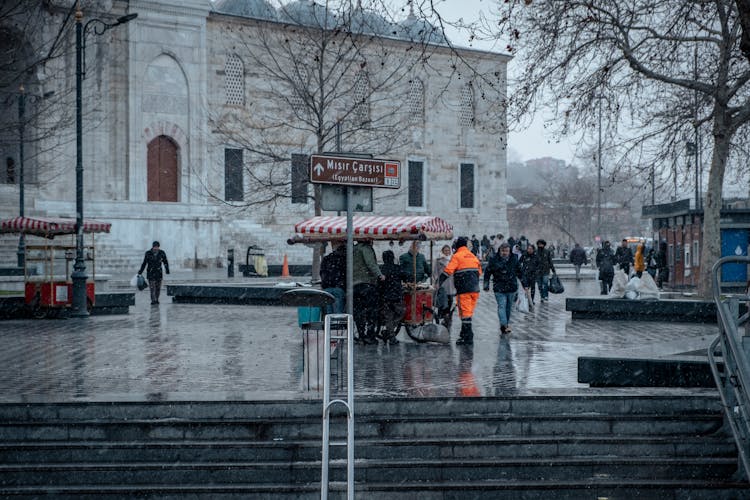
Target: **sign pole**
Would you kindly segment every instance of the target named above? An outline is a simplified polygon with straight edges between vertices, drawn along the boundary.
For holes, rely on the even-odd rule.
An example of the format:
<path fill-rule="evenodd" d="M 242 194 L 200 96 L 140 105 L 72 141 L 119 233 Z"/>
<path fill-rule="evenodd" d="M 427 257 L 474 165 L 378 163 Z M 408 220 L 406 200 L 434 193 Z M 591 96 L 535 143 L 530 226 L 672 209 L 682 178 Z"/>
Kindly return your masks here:
<path fill-rule="evenodd" d="M 346 230 L 347 240 L 346 259 L 347 263 L 346 268 L 346 285 L 347 289 L 346 302 L 347 314 L 353 315 L 353 207 L 351 191 L 351 187 L 347 186 L 346 189 L 346 208 L 347 226 Z"/>

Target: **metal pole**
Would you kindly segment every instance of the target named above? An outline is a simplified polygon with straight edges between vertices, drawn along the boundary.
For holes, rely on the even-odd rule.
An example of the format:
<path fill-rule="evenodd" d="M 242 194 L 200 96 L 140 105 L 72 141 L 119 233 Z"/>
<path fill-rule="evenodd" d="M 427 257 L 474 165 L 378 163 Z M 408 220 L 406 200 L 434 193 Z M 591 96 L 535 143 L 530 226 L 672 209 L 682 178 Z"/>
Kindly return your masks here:
<path fill-rule="evenodd" d="M 72 289 L 72 310 L 71 315 L 77 317 L 88 317 L 86 298 L 86 284 L 87 278 L 84 258 L 83 237 L 83 170 L 82 147 L 82 61 L 84 56 L 82 47 L 83 39 L 82 13 L 79 6 L 75 14 L 76 24 L 76 254 L 73 272 L 71 276 L 73 284 Z"/>
<path fill-rule="evenodd" d="M 655 167 L 653 163 L 652 162 L 651 169 L 651 205 L 655 205 Z"/>
<path fill-rule="evenodd" d="M 347 221 L 347 226 L 346 230 L 347 238 L 346 261 L 346 283 L 347 291 L 346 300 L 347 314 L 353 315 L 353 198 L 350 186 L 346 186 L 346 203 L 347 209 L 346 213 Z M 359 335 L 363 335 L 365 332 L 359 332 Z"/>
<path fill-rule="evenodd" d="M 700 191 L 700 164 L 698 152 L 699 137 L 698 122 L 698 93 L 696 89 L 694 92 L 694 127 L 695 157 L 695 192 L 696 202 L 695 204 L 696 210 L 700 210 L 701 206 Z M 694 81 L 698 81 L 698 71 L 697 67 L 698 61 L 698 48 L 696 44 L 694 52 Z"/>
<path fill-rule="evenodd" d="M 24 153 L 25 131 L 25 90 L 22 84 L 19 89 L 20 93 L 18 101 L 19 131 L 19 216 L 24 218 L 24 208 L 25 204 L 24 193 Z M 19 239 L 17 254 L 17 261 L 18 267 L 25 267 L 25 235 L 21 233 Z"/>
<path fill-rule="evenodd" d="M 596 228 L 597 236 L 601 236 L 601 184 L 602 162 L 602 99 L 600 94 L 599 99 L 598 122 L 598 148 L 597 159 L 598 163 L 597 188 L 597 226 Z"/>

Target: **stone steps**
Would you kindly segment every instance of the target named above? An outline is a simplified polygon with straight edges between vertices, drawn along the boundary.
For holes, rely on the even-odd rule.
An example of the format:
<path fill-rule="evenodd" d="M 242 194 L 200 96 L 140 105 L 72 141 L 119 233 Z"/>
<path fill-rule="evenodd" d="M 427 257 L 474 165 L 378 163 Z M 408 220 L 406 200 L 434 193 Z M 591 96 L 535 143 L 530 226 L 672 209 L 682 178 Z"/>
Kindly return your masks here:
<path fill-rule="evenodd" d="M 748 485 L 731 480 L 737 465 L 736 447 L 725 431 L 718 397 L 714 391 L 644 391 L 622 395 L 598 391 L 568 396 L 540 395 L 477 398 L 409 399 L 362 398 L 355 403 L 355 481 L 358 498 L 596 498 L 735 498 Z M 319 498 L 321 462 L 321 405 L 319 401 L 238 402 L 26 403 L 0 405 L 0 497 L 52 495 L 56 498 L 93 498 L 130 496 L 168 498 Z M 331 498 L 342 498 L 345 487 L 345 447 L 331 447 Z M 345 419 L 334 413 L 331 426 L 332 440 L 342 441 Z"/>

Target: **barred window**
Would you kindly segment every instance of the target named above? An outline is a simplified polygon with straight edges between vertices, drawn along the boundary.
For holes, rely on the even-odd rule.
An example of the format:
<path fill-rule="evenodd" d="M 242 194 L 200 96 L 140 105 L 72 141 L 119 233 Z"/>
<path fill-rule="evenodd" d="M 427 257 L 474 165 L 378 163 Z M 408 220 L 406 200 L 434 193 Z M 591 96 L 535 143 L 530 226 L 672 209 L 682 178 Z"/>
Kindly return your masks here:
<path fill-rule="evenodd" d="M 308 203 L 308 189 L 310 173 L 310 156 L 303 154 L 292 154 L 291 170 L 292 184 L 291 202 L 304 204 Z"/>
<path fill-rule="evenodd" d="M 408 161 L 408 207 L 424 207 L 424 179 L 423 177 L 424 165 L 422 161 Z"/>
<path fill-rule="evenodd" d="M 416 78 L 410 81 L 410 87 L 408 97 L 408 102 L 409 118 L 412 123 L 424 123 L 425 113 L 425 98 L 424 85 L 422 81 Z"/>
<path fill-rule="evenodd" d="M 369 77 L 365 71 L 359 71 L 356 76 L 353 91 L 353 114 L 356 122 L 360 125 L 368 123 L 370 119 L 369 92 L 370 93 Z"/>
<path fill-rule="evenodd" d="M 470 163 L 460 163 L 460 208 L 474 208 L 475 177 L 474 164 Z"/>
<path fill-rule="evenodd" d="M 301 67 L 299 68 L 295 68 L 296 74 L 291 77 L 291 93 L 289 99 L 291 106 L 297 111 L 302 110 L 305 106 L 305 98 L 307 91 L 307 81 L 308 77 L 306 68 Z"/>
<path fill-rule="evenodd" d="M 244 105 L 245 100 L 244 93 L 244 66 L 242 60 L 237 56 L 232 54 L 227 57 L 225 64 L 225 84 L 226 104 L 231 105 Z"/>
<path fill-rule="evenodd" d="M 475 115 L 474 92 L 471 83 L 468 83 L 462 87 L 460 98 L 459 121 L 460 126 L 464 128 L 473 127 L 475 120 Z"/>
<path fill-rule="evenodd" d="M 243 178 L 243 150 L 226 148 L 225 151 L 225 201 L 243 201 L 244 197 Z"/>

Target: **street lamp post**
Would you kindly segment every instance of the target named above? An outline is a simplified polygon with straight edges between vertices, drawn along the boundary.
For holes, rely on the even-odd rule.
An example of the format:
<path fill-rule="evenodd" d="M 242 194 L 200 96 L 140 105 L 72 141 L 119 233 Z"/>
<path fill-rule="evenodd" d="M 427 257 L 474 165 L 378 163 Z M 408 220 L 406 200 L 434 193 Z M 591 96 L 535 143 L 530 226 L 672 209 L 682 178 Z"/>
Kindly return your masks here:
<path fill-rule="evenodd" d="M 72 276 L 72 316 L 83 317 L 88 316 L 86 291 L 86 284 L 87 278 L 84 258 L 83 233 L 83 182 L 82 135 L 82 81 L 84 77 L 85 39 L 90 27 L 95 34 L 99 35 L 116 26 L 129 22 L 137 17 L 136 13 L 131 14 L 118 18 L 115 23 L 107 23 L 98 19 L 91 19 L 84 25 L 82 24 L 83 14 L 78 3 L 75 16 L 76 22 L 76 256 Z"/>
<path fill-rule="evenodd" d="M 25 90 L 22 84 L 19 89 L 18 107 L 19 125 L 19 216 L 24 218 L 24 208 L 25 204 L 24 191 L 24 158 L 25 124 Z M 19 238 L 17 253 L 17 261 L 18 267 L 25 267 L 25 237 L 22 232 Z"/>

